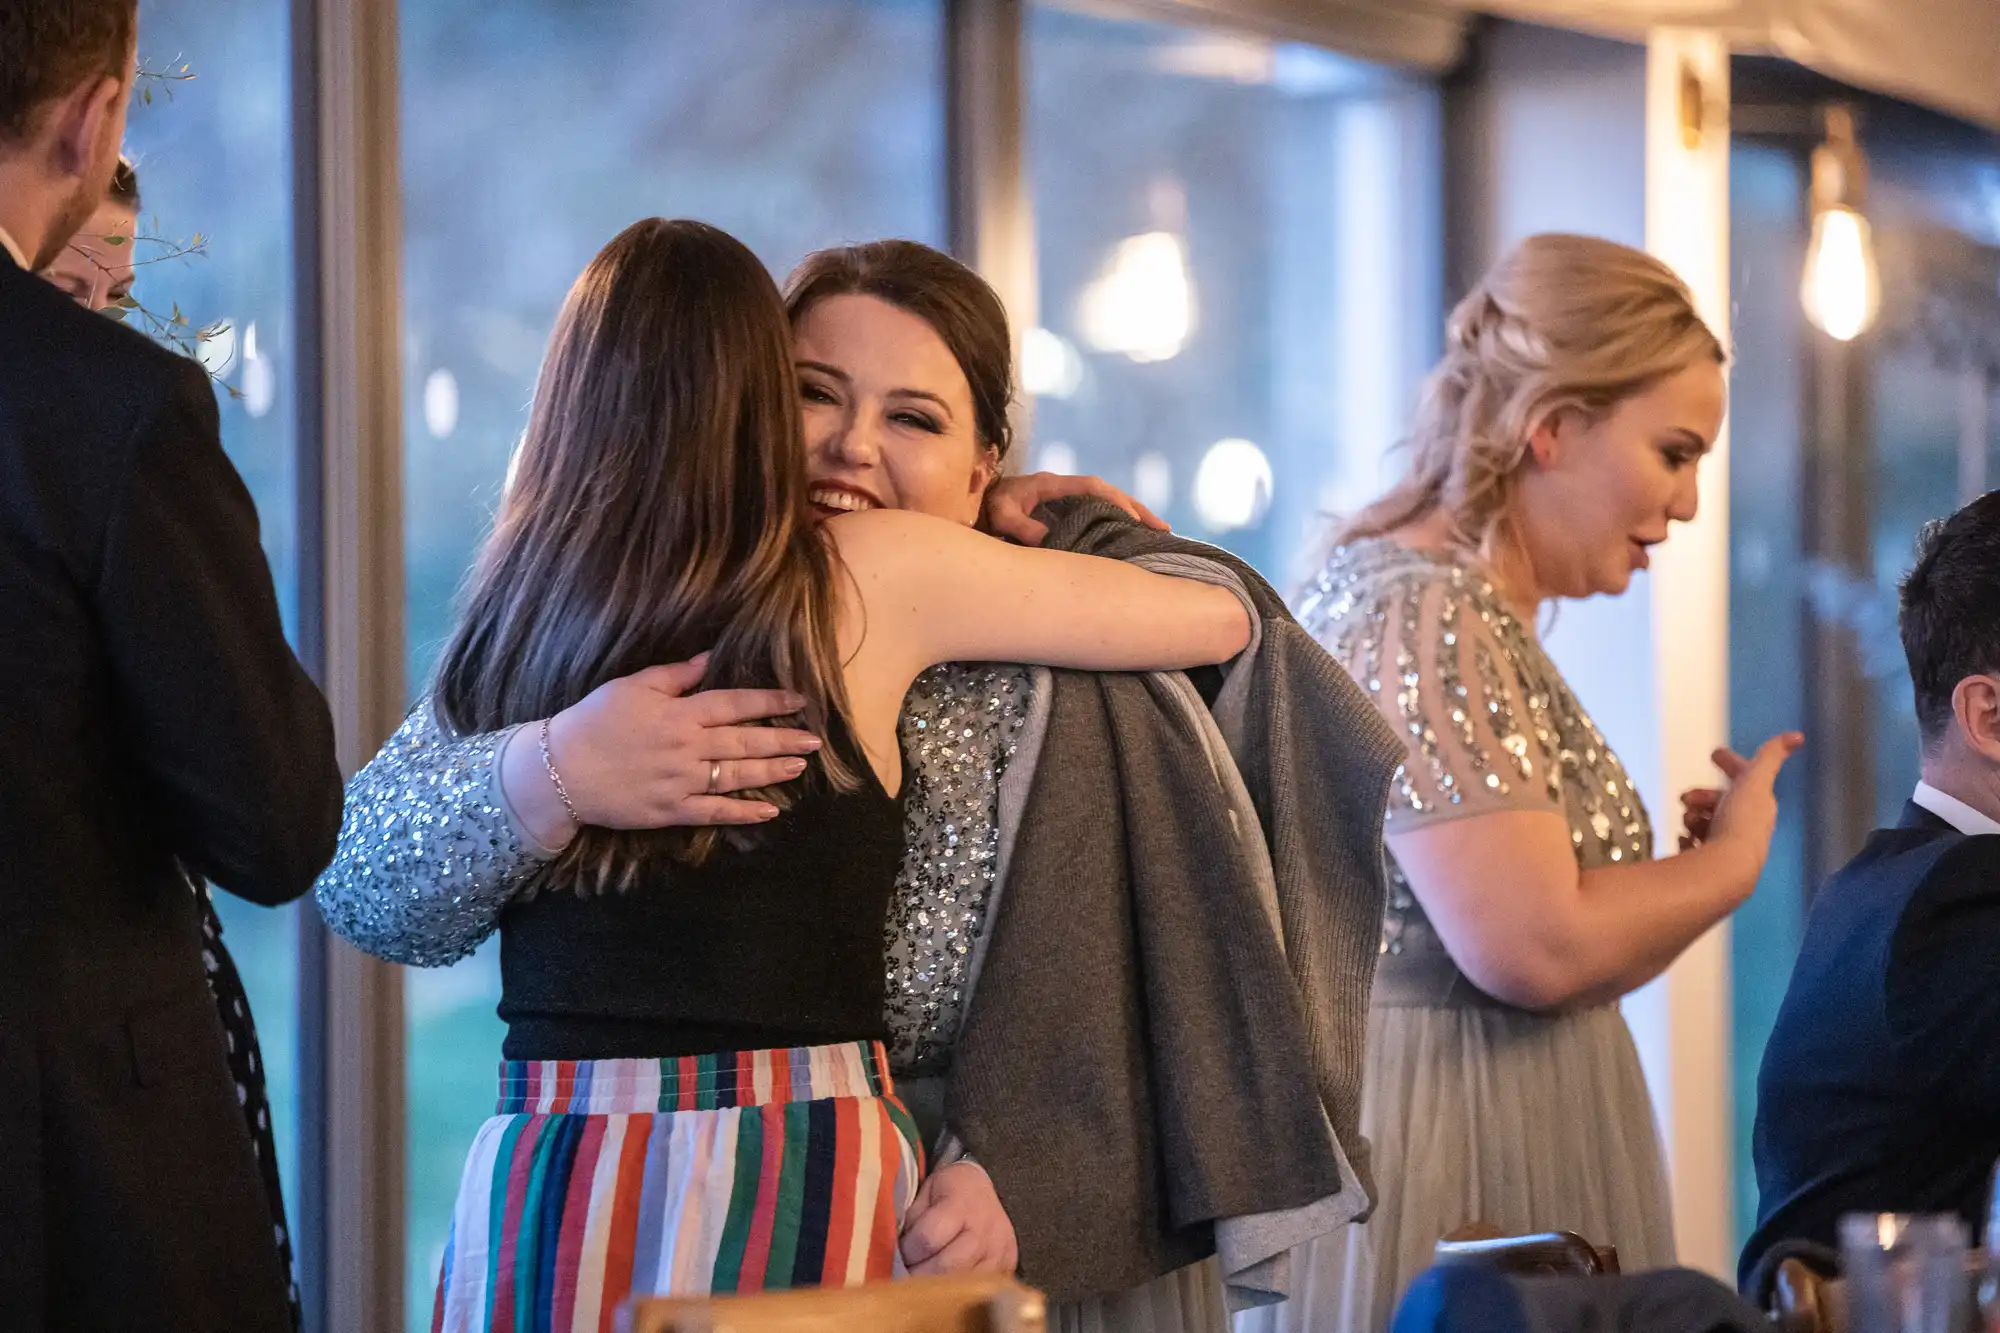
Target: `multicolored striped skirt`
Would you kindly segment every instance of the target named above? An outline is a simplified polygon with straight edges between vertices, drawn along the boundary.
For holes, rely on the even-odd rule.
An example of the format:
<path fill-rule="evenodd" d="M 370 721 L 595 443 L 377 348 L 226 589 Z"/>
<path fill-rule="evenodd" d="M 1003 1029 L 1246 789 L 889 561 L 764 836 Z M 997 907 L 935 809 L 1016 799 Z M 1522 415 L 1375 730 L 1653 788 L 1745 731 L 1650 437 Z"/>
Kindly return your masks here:
<path fill-rule="evenodd" d="M 630 1295 L 695 1295 L 819 1285 L 851 1285 L 903 1275 L 897 1239 L 924 1170 L 916 1126 L 897 1097 L 880 1042 L 659 1059 L 502 1063 L 499 1109 L 475 1137 L 462 1178 L 432 1321 L 437 1333 L 600 1333 L 611 1329 L 616 1308 Z"/>

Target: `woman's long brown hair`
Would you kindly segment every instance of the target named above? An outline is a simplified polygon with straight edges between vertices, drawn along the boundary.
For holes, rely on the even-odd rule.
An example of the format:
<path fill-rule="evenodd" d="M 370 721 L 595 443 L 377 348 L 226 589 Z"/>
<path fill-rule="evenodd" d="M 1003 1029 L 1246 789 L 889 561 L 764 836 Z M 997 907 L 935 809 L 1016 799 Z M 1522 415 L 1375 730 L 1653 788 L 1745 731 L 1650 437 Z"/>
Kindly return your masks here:
<path fill-rule="evenodd" d="M 653 219 L 631 225 L 600 252 L 574 284 L 558 319 L 543 365 L 514 477 L 476 565 L 457 624 L 440 662 L 434 700 L 441 723 L 460 733 L 489 731 L 556 714 L 610 679 L 712 650 L 705 685 L 793 689 L 810 700 L 803 724 L 829 738 L 811 782 L 851 790 L 865 756 L 830 719 L 847 711 L 835 625 L 835 556 L 816 530 L 806 499 L 806 465 L 790 332 L 777 287 L 755 255 L 728 234 L 699 222 Z M 643 866 L 663 858 L 693 865 L 710 856 L 723 838 L 742 846 L 745 836 L 711 828 L 626 831 L 585 828 L 545 874 L 543 885 L 589 891 L 629 885 Z M 744 793 L 785 808 L 792 800 L 783 789 Z"/>

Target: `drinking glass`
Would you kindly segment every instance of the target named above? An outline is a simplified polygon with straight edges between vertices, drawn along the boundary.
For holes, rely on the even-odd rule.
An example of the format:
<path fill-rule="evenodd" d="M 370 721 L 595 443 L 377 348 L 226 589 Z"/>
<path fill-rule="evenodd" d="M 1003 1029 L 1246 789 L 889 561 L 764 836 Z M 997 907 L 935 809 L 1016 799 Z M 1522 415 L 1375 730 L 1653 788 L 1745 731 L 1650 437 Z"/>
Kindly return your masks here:
<path fill-rule="evenodd" d="M 1971 1325 L 1972 1313 L 1966 1263 L 1970 1236 L 1963 1220 L 1951 1215 L 1850 1214 L 1841 1219 L 1840 1233 L 1851 1333 L 1964 1333 Z"/>

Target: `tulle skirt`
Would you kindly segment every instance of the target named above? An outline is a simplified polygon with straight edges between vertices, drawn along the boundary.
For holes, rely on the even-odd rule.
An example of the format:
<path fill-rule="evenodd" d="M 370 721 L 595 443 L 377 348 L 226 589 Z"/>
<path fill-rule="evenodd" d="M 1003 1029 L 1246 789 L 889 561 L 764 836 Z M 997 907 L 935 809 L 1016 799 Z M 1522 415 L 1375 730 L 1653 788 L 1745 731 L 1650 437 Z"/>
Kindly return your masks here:
<path fill-rule="evenodd" d="M 1370 1142 L 1378 1202 L 1370 1221 L 1319 1239 L 1299 1257 L 1290 1301 L 1237 1316 L 1236 1333 L 1375 1333 L 1384 1330 L 1405 1287 L 1430 1264 L 1437 1240 L 1471 1221 L 1487 1222 L 1509 1233 L 1570 1229 L 1596 1244 L 1616 1246 L 1625 1272 L 1673 1264 L 1674 1254 L 1669 1198 L 1651 1101 L 1628 1029 L 1615 1005 L 1546 1017 L 1508 1007 L 1375 1007 L 1370 1014 L 1362 1131 Z"/>
<path fill-rule="evenodd" d="M 1052 1333 L 1229 1333 L 1229 1320 L 1219 1264 L 1211 1258 L 1170 1273 L 1150 1283 L 1118 1296 L 1052 1305 L 1049 1320 Z"/>

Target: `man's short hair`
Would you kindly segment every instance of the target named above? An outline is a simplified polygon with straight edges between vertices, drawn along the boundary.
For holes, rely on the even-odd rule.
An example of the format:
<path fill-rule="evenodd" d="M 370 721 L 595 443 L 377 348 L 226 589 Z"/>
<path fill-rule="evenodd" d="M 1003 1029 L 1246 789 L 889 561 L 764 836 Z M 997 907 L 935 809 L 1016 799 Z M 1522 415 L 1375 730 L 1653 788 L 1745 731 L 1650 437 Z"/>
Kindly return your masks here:
<path fill-rule="evenodd" d="M 1917 718 L 1924 743 L 1931 746 L 1948 732 L 1953 722 L 1953 695 L 1958 684 L 1970 675 L 2000 675 L 2000 491 L 1991 491 L 1944 520 L 1927 525 L 1920 537 L 1916 562 L 1900 587 L 1900 632 L 1913 685 Z"/>
<path fill-rule="evenodd" d="M 43 109 L 88 79 L 103 76 L 123 79 L 133 50 L 137 0 L 5 0 L 0 5 L 0 141 L 20 141 L 34 132 Z"/>

